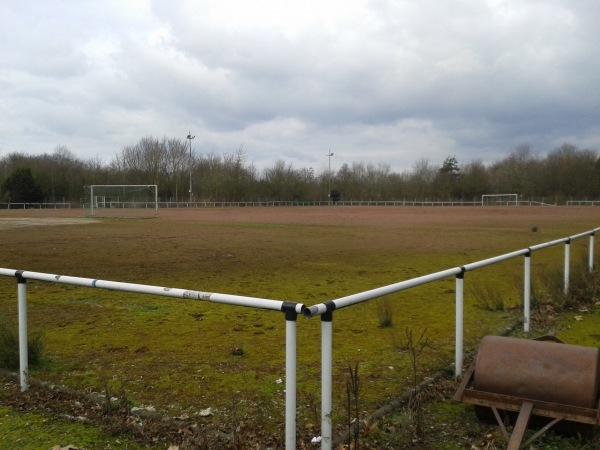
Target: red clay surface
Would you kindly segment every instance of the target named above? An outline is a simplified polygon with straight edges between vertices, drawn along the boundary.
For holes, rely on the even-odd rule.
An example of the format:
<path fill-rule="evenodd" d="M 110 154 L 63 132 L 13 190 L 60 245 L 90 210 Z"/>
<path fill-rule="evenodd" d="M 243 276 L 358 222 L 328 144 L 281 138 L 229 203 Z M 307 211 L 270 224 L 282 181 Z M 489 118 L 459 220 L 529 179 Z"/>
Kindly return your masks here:
<path fill-rule="evenodd" d="M 282 224 L 363 225 L 375 225 L 385 227 L 412 227 L 425 224 L 429 225 L 450 224 L 457 225 L 483 221 L 492 223 L 529 222 L 536 225 L 548 221 L 561 221 L 586 224 L 597 222 L 596 226 L 600 226 L 600 207 L 569 207 L 563 206 L 555 207 L 525 206 L 513 207 L 433 207 L 391 206 L 342 206 L 340 207 L 273 207 L 160 209 L 158 215 L 158 220 L 196 220 L 202 222 L 250 222 Z M 77 209 L 51 209 L 49 210 L 0 210 L 0 221 L 11 217 L 36 219 L 51 218 L 89 218 L 87 210 Z M 42 220 L 39 225 L 56 223 Z"/>

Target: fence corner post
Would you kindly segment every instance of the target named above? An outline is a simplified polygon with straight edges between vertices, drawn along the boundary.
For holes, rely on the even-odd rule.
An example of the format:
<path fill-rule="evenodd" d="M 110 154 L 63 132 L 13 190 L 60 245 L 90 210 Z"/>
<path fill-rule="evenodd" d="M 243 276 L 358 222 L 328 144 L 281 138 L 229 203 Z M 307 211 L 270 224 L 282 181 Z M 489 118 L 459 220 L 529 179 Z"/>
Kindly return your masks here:
<path fill-rule="evenodd" d="M 463 358 L 464 324 L 463 326 L 464 316 L 464 278 L 465 268 L 461 267 L 460 273 L 456 274 L 455 311 L 455 375 L 458 379 L 462 374 Z"/>
<path fill-rule="evenodd" d="M 26 280 L 22 275 L 23 271 L 17 271 L 16 276 L 18 284 L 18 313 L 19 351 L 19 363 L 20 385 L 22 392 L 27 391 L 29 387 L 28 370 L 28 343 L 27 336 L 28 332 L 27 327 L 27 310 L 26 287 Z"/>
<path fill-rule="evenodd" d="M 292 303 L 284 302 L 282 309 L 285 314 L 286 324 L 286 373 L 285 377 L 286 381 L 285 408 L 285 446 L 286 450 L 296 450 L 296 420 L 297 398 L 297 317 L 296 304 Z"/>
<path fill-rule="evenodd" d="M 332 446 L 332 331 L 333 309 L 329 310 L 329 306 L 334 308 L 335 304 L 328 302 L 328 309 L 325 313 L 321 315 L 321 407 L 321 450 L 331 450 Z"/>

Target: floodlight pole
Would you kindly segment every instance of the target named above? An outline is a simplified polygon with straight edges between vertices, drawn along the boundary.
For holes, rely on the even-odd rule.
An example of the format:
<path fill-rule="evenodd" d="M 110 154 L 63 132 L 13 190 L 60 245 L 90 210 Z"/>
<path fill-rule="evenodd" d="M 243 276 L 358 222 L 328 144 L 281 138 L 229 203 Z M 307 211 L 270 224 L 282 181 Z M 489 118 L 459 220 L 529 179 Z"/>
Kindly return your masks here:
<path fill-rule="evenodd" d="M 328 205 L 331 205 L 331 156 L 333 156 L 333 154 L 330 150 L 327 156 L 328 156 L 329 163 L 328 168 Z"/>
<path fill-rule="evenodd" d="M 190 180 L 189 194 L 190 198 L 190 207 L 191 205 L 193 196 L 192 191 L 192 140 L 196 137 L 191 135 L 191 130 L 187 136 L 188 141 L 189 139 L 189 149 L 190 151 L 189 156 L 189 160 Z"/>

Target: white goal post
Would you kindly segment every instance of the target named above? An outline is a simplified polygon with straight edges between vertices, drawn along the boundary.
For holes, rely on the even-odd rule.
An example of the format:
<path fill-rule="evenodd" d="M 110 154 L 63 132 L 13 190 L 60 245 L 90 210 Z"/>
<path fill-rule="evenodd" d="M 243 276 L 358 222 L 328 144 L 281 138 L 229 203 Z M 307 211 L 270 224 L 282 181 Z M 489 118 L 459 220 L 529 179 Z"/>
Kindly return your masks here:
<path fill-rule="evenodd" d="M 518 194 L 484 194 L 481 199 L 482 203 L 482 206 L 505 206 L 512 205 L 517 206 L 519 205 Z"/>
<path fill-rule="evenodd" d="M 90 216 L 95 217 L 157 217 L 158 213 L 158 194 L 157 185 L 90 185 L 84 187 L 85 197 L 84 204 L 84 208 L 89 210 Z"/>

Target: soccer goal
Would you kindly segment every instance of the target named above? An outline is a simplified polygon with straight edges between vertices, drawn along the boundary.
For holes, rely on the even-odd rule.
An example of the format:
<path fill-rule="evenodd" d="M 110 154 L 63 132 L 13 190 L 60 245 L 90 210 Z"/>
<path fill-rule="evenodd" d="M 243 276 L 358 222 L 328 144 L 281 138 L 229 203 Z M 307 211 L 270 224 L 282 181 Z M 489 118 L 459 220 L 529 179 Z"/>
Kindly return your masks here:
<path fill-rule="evenodd" d="M 92 185 L 84 187 L 85 195 L 84 208 L 88 210 L 91 217 L 112 217 L 135 218 L 157 217 L 158 213 L 158 206 L 157 185 Z"/>
<path fill-rule="evenodd" d="M 486 194 L 482 196 L 482 206 L 519 206 L 518 194 Z"/>

